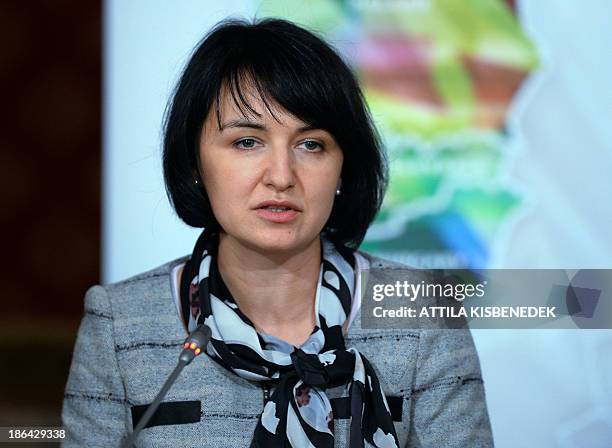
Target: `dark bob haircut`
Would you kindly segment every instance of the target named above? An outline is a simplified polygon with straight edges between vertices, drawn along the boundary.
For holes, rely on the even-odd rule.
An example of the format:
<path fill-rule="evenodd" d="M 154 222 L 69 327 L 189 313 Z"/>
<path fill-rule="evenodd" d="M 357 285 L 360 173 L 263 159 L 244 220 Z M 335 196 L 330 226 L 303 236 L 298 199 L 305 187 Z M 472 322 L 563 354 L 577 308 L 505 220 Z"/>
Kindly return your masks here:
<path fill-rule="evenodd" d="M 199 142 L 204 122 L 213 107 L 219 121 L 220 92 L 226 86 L 240 112 L 257 115 L 245 98 L 242 89 L 249 85 L 255 87 L 272 116 L 271 100 L 308 125 L 325 130 L 334 137 L 344 155 L 342 170 L 342 194 L 337 196 L 329 218 L 322 231 L 330 240 L 356 248 L 361 244 L 368 228 L 380 208 L 388 182 L 388 167 L 378 134 L 373 124 L 361 91 L 353 73 L 334 50 L 316 35 L 290 22 L 279 19 L 256 20 L 253 24 L 243 20 L 232 19 L 218 23 L 197 46 L 186 66 L 166 110 L 164 128 L 163 167 L 167 194 L 179 217 L 189 226 L 219 229 L 220 225 L 215 218 L 207 195 L 201 183 L 195 183 L 199 170 Z"/>

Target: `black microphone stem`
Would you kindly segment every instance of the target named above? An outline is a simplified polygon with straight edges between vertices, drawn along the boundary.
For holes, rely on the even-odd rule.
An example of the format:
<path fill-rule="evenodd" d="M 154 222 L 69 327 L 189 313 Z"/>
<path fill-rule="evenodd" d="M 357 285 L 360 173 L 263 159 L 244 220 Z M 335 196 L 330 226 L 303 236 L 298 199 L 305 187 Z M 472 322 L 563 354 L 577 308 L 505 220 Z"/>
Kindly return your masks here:
<path fill-rule="evenodd" d="M 159 406 L 165 396 L 185 366 L 189 364 L 195 357 L 199 355 L 209 342 L 211 335 L 211 331 L 208 326 L 201 324 L 188 336 L 183 345 L 183 349 L 179 357 L 178 363 L 167 379 L 152 403 L 148 406 L 146 411 L 143 416 L 139 419 L 138 423 L 131 434 L 122 445 L 123 448 L 131 448 L 140 432 L 147 424 Z"/>
<path fill-rule="evenodd" d="M 179 362 L 164 384 L 162 388 L 152 403 L 148 407 L 144 415 L 140 418 L 138 423 L 123 446 L 125 448 L 131 448 L 139 433 L 149 421 L 157 409 L 170 388 L 185 366 L 185 362 L 179 361 Z"/>

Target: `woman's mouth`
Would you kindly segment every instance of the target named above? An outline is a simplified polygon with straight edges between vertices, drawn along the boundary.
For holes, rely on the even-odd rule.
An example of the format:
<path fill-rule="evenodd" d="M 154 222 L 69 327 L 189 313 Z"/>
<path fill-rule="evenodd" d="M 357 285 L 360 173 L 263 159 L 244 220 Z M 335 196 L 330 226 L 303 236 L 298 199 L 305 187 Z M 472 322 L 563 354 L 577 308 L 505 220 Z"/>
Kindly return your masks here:
<path fill-rule="evenodd" d="M 279 206 L 265 206 L 267 207 L 262 207 L 255 210 L 258 216 L 269 221 L 280 223 L 285 223 L 293 220 L 297 216 L 299 212 L 293 209 L 287 207 Z"/>
<path fill-rule="evenodd" d="M 281 212 L 289 210 L 293 210 L 292 209 L 287 207 L 282 207 L 268 206 L 266 207 L 261 207 L 264 209 L 269 210 L 275 212 Z"/>

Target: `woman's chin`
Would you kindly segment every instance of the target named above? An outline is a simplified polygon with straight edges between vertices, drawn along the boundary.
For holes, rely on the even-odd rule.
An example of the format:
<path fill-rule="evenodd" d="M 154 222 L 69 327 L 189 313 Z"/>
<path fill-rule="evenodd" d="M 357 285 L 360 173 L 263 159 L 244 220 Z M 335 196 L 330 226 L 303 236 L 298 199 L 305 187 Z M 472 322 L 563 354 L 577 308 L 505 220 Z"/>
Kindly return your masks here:
<path fill-rule="evenodd" d="M 227 243 L 231 246 L 240 245 L 251 250 L 261 253 L 298 253 L 308 249 L 314 242 L 317 238 L 319 234 L 315 232 L 302 232 L 299 226 L 292 226 L 292 228 L 273 228 L 254 225 L 250 226 L 245 225 L 233 232 L 234 229 L 226 228 L 222 233 L 222 239 L 228 238 Z M 249 228 L 249 232 L 244 230 Z"/>
<path fill-rule="evenodd" d="M 304 244 L 298 240 L 293 237 L 285 237 L 273 238 L 265 237 L 252 242 L 253 246 L 255 246 L 263 252 L 277 253 L 281 253 L 298 251 Z"/>
<path fill-rule="evenodd" d="M 313 241 L 307 241 L 308 239 L 293 233 L 289 234 L 286 232 L 266 232 L 256 235 L 251 235 L 248 239 L 248 246 L 260 252 L 267 253 L 285 253 L 298 252 L 305 249 Z"/>

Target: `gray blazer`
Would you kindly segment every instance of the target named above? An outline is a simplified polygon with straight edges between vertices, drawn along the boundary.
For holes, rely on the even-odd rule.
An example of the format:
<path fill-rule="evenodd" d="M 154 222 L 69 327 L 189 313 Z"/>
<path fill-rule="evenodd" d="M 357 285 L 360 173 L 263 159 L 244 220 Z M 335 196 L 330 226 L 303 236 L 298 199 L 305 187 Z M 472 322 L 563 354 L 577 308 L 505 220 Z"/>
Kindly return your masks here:
<path fill-rule="evenodd" d="M 185 261 L 187 257 L 183 257 L 117 283 L 90 287 L 85 296 L 84 313 L 77 336 L 62 409 L 62 423 L 68 434 L 62 446 L 115 447 L 133 428 L 133 424 L 156 395 L 175 366 L 184 340 L 187 335 L 172 297 L 170 273 L 174 266 Z M 401 447 L 491 447 L 493 443 L 479 362 L 469 330 L 362 330 L 359 314 L 345 337 L 346 347 L 355 347 L 368 358 L 376 370 L 392 411 Z M 264 402 L 264 391 L 259 383 L 249 381 L 232 374 L 204 355 L 187 366 L 166 396 L 151 424 L 141 432 L 136 443 L 138 447 L 206 447 L 225 448 L 248 447 Z M 344 386 L 328 390 L 334 409 L 335 447 L 347 447 L 349 425 Z M 404 268 L 408 267 L 359 251 L 376 268 Z"/>

